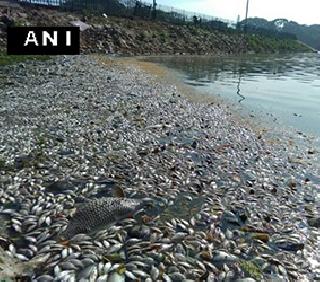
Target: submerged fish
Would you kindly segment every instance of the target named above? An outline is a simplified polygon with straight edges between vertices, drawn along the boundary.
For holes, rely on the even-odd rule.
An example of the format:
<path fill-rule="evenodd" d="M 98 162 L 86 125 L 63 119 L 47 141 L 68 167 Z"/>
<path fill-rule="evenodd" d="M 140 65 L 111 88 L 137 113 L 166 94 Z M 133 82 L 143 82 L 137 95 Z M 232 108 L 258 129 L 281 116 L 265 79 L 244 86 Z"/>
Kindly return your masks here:
<path fill-rule="evenodd" d="M 66 239 L 71 239 L 75 235 L 79 233 L 88 233 L 100 226 L 109 224 L 132 214 L 136 211 L 143 205 L 143 201 L 138 199 L 119 198 L 107 197 L 92 200 L 82 206 L 78 207 L 74 215 L 70 220 L 65 231 L 60 236 Z"/>

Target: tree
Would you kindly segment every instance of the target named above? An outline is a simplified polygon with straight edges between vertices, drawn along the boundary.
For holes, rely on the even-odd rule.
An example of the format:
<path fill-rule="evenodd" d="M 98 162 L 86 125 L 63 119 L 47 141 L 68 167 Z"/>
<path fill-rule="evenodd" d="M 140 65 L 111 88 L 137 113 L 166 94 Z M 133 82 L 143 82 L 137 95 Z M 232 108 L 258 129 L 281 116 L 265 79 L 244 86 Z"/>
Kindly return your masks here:
<path fill-rule="evenodd" d="M 196 15 L 194 15 L 193 18 L 194 25 L 197 25 L 198 20 Z"/>

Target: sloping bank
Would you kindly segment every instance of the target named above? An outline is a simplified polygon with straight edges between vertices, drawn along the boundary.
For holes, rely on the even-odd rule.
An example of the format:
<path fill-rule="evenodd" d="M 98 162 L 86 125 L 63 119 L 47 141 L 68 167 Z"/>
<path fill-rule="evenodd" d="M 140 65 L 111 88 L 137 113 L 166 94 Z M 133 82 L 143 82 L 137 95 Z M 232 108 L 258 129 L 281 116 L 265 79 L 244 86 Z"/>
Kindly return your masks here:
<path fill-rule="evenodd" d="M 113 17 L 105 18 L 101 16 L 95 16 L 66 13 L 51 9 L 46 9 L 42 7 L 38 9 L 26 6 L 12 9 L 10 15 L 11 24 L 18 26 L 63 26 L 70 25 L 70 22 L 81 20 L 90 26 L 90 28 L 82 32 L 82 53 L 106 53 L 128 55 L 146 55 L 150 54 L 154 55 L 165 54 L 195 54 L 199 55 L 210 54 L 238 54 L 250 52 L 263 53 L 288 52 L 306 52 L 311 51 L 308 47 L 295 40 L 281 40 L 256 36 L 245 36 L 234 31 L 230 32 L 212 31 L 205 30 L 191 24 L 187 25 L 175 25 L 162 22 L 145 21 L 140 19 L 133 20 Z M 5 48 L 6 40 L 5 28 L 8 21 L 5 15 L 0 13 L 0 50 Z"/>
<path fill-rule="evenodd" d="M 87 56 L 61 58 L 51 61 L 26 64 L 24 68 L 9 67 L 6 71 L 9 83 L 0 88 L 1 106 L 0 133 L 1 163 L 1 207 L 1 246 L 11 258 L 7 264 L 5 256 L 0 259 L 0 274 L 11 275 L 13 269 L 24 271 L 24 261 L 43 262 L 45 258 L 47 263 L 26 268 L 39 281 L 64 280 L 80 281 L 80 279 L 118 281 L 144 279 L 171 281 L 198 280 L 234 280 L 252 277 L 244 281 L 279 280 L 316 280 L 319 261 L 317 241 L 319 222 L 311 193 L 303 193 L 312 188 L 312 180 L 301 179 L 301 173 L 308 169 L 302 158 L 293 163 L 288 156 L 292 152 L 281 145 L 268 143 L 263 134 L 257 134 L 248 125 L 240 121 L 226 106 L 207 100 L 190 101 L 176 86 L 165 81 L 165 72 L 159 67 L 148 64 Z M 90 199 L 110 195 L 112 187 L 122 188 L 128 198 L 149 198 L 149 205 L 133 218 L 122 219 L 110 226 L 103 226 L 86 234 L 78 234 L 70 241 L 58 241 L 54 235 L 63 230 L 74 207 L 85 204 Z M 98 218 L 102 213 L 94 209 L 91 213 Z"/>

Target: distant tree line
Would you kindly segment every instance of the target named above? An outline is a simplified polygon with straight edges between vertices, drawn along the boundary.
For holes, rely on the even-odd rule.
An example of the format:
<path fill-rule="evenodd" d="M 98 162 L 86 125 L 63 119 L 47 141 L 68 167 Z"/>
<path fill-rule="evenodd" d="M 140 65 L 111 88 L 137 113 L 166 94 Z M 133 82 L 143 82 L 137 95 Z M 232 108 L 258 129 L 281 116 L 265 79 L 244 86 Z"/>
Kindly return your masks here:
<path fill-rule="evenodd" d="M 297 38 L 297 36 L 295 34 L 287 32 L 280 31 L 273 29 L 274 30 L 270 29 L 254 26 L 256 25 L 245 24 L 245 21 L 244 21 L 237 24 L 237 29 L 245 31 L 250 34 L 257 34 L 268 37 L 279 39 L 291 39 L 296 40 Z"/>
<path fill-rule="evenodd" d="M 252 32 L 257 32 L 261 29 L 268 30 L 263 33 L 268 34 L 266 33 L 272 34 L 278 37 L 279 31 L 281 36 L 285 36 L 291 34 L 291 38 L 293 38 L 292 34 L 299 40 L 316 49 L 320 50 L 320 25 L 318 24 L 310 25 L 300 24 L 296 22 L 285 19 L 276 19 L 272 21 L 268 21 L 264 19 L 260 18 L 249 18 L 248 21 L 248 27 L 252 27 Z M 241 22 L 242 28 L 245 23 L 245 21 Z"/>

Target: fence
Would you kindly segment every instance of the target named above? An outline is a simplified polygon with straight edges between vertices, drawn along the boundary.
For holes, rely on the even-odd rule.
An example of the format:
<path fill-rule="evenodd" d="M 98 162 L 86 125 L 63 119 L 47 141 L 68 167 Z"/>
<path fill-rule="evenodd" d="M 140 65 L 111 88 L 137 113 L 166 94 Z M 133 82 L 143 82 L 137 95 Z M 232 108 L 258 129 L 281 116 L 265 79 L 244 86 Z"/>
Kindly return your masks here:
<path fill-rule="evenodd" d="M 239 23 L 204 14 L 191 12 L 164 5 L 156 5 L 155 8 L 152 4 L 136 0 L 15 0 L 22 4 L 40 5 L 44 6 L 55 7 L 67 11 L 85 11 L 100 14 L 104 13 L 110 15 L 131 18 L 139 17 L 138 18 L 157 20 L 177 24 L 192 24 L 204 28 L 228 31 L 237 30 L 243 31 L 245 28 L 245 21 Z M 247 33 L 252 34 L 258 34 L 275 38 L 288 39 L 296 39 L 296 35 L 272 30 L 258 29 L 249 24 L 246 28 Z"/>
<path fill-rule="evenodd" d="M 199 22 L 203 23 L 216 22 L 220 22 L 225 24 L 229 27 L 235 27 L 236 23 L 232 21 L 215 17 L 211 15 L 207 15 L 199 13 L 191 12 L 163 5 L 157 5 L 158 10 L 157 13 L 159 14 L 158 17 L 161 18 L 161 15 L 164 14 L 163 20 L 170 20 L 184 22 L 194 22 L 195 18 L 196 17 Z"/>
<path fill-rule="evenodd" d="M 134 0 L 18 0 L 19 3 L 37 5 L 41 5 L 57 7 L 66 11 L 90 11 L 96 13 L 106 13 L 107 15 L 111 15 L 125 17 L 139 17 L 145 19 L 151 19 L 169 22 L 177 24 L 194 23 L 204 27 L 220 29 L 235 28 L 236 24 L 235 22 L 218 18 L 213 16 L 190 12 L 163 5 L 157 5 L 155 10 L 152 4 Z"/>

